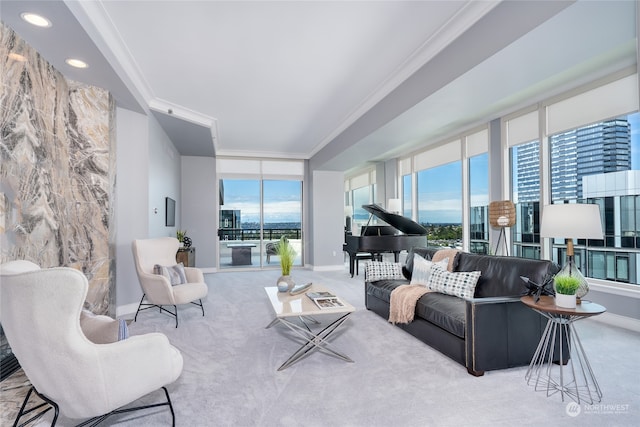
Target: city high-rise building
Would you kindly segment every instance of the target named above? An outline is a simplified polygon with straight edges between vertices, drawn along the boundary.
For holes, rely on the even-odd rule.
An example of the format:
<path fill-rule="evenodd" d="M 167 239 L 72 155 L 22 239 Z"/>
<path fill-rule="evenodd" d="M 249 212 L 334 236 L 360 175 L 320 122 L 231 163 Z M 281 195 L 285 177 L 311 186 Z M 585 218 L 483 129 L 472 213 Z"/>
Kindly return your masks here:
<path fill-rule="evenodd" d="M 582 178 L 590 175 L 631 170 L 631 131 L 629 122 L 623 117 L 585 126 L 574 130 L 555 135 L 550 138 L 551 144 L 551 189 L 552 201 L 583 199 Z"/>
<path fill-rule="evenodd" d="M 620 117 L 551 136 L 551 190 L 552 202 L 563 200 L 583 199 L 582 178 L 589 175 L 631 170 L 631 127 L 626 117 Z M 539 143 L 535 141 L 517 147 L 517 181 L 518 203 L 539 201 L 540 182 L 539 173 Z"/>

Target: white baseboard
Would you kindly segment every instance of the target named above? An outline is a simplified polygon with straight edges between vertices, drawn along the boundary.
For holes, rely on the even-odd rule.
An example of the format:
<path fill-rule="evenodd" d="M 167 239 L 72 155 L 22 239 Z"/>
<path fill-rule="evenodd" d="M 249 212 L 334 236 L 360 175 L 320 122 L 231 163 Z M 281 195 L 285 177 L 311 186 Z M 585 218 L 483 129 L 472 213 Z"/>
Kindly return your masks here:
<path fill-rule="evenodd" d="M 640 320 L 633 318 L 619 315 L 607 312 L 600 315 L 592 317 L 593 320 L 597 321 L 614 326 L 624 328 L 636 332 L 640 332 Z"/>
<path fill-rule="evenodd" d="M 314 271 L 337 271 L 344 270 L 344 265 L 342 264 L 338 264 L 340 265 L 335 265 L 317 266 L 313 266 L 312 269 Z"/>

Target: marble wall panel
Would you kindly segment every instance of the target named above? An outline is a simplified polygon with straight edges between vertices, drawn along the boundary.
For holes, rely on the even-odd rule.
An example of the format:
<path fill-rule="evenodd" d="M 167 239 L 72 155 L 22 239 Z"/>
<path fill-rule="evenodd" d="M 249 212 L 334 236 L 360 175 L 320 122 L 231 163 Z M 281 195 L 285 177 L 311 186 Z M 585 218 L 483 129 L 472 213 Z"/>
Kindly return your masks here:
<path fill-rule="evenodd" d="M 16 259 L 28 259 L 44 267 L 67 266 L 76 268 L 84 272 L 90 283 L 86 307 L 98 314 L 109 313 L 112 262 L 109 250 L 112 190 L 114 179 L 111 133 L 110 127 L 114 106 L 108 92 L 103 89 L 69 81 L 9 28 L 0 23 L 0 134 L 2 138 L 0 142 L 0 224 L 1 262 Z"/>

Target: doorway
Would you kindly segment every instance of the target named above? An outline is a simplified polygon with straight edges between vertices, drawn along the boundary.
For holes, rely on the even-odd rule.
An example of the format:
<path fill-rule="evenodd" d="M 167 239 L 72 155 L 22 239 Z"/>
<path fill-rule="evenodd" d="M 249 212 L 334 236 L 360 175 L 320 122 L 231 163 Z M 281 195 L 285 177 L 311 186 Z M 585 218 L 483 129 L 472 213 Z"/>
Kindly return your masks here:
<path fill-rule="evenodd" d="M 295 266 L 303 265 L 302 206 L 302 181 L 291 179 L 222 178 L 219 182 L 220 192 L 218 237 L 219 237 L 218 263 L 220 270 L 231 269 L 279 268 L 279 259 L 273 248 L 282 237 L 287 238 L 296 252 Z"/>

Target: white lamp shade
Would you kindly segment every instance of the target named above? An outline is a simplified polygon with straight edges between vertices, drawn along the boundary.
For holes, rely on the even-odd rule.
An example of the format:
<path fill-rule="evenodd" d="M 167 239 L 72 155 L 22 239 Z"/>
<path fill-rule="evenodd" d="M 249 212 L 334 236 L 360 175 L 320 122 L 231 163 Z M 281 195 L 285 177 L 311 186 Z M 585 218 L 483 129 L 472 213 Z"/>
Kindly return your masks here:
<path fill-rule="evenodd" d="M 603 234 L 599 206 L 594 204 L 551 204 L 543 207 L 540 231 L 541 237 L 564 238 L 603 239 Z"/>
<path fill-rule="evenodd" d="M 387 210 L 390 212 L 395 213 L 400 213 L 402 208 L 401 205 L 401 199 L 397 198 L 393 198 L 388 200 Z"/>

